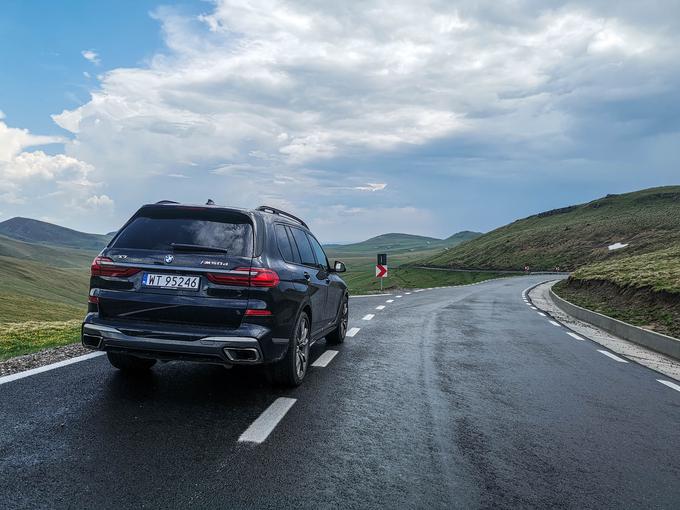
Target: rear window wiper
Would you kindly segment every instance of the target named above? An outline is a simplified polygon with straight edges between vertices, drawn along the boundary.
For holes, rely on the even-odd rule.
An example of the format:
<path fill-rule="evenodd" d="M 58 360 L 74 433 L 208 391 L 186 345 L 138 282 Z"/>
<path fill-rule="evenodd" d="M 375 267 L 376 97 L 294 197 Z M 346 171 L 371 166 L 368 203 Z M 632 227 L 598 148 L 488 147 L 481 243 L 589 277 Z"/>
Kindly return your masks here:
<path fill-rule="evenodd" d="M 200 252 L 209 252 L 228 253 L 228 250 L 224 248 L 209 246 L 189 244 L 177 243 L 171 243 L 170 245 L 173 249 L 175 251 Z"/>

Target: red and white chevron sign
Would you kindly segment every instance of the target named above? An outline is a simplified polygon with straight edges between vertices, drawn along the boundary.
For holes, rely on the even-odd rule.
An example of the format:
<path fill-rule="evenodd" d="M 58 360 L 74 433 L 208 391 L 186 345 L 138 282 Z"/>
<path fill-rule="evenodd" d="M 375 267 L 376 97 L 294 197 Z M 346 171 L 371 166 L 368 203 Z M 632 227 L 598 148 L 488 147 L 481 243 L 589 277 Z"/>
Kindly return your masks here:
<path fill-rule="evenodd" d="M 388 269 L 387 265 L 376 264 L 376 269 L 376 274 L 375 272 L 377 278 L 383 278 L 388 276 Z"/>

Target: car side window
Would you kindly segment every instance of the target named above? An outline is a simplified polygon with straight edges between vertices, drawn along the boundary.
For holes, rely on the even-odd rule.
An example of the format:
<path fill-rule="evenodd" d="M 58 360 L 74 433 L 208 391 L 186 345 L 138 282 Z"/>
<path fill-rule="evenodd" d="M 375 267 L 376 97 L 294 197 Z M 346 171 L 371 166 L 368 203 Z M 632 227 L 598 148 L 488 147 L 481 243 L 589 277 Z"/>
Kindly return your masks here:
<path fill-rule="evenodd" d="M 308 234 L 308 238 L 312 246 L 318 265 L 324 267 L 322 268 L 328 269 L 329 267 L 327 257 L 323 249 L 318 241 L 312 236 Z"/>
<path fill-rule="evenodd" d="M 300 255 L 302 264 L 310 266 L 315 266 L 317 265 L 315 260 L 313 251 L 308 239 L 304 231 L 297 228 L 291 227 L 290 230 L 292 233 Z"/>
<path fill-rule="evenodd" d="M 281 254 L 285 261 L 293 263 L 299 262 L 299 259 L 296 260 L 297 257 L 294 256 L 294 252 L 285 226 L 280 224 L 275 224 L 275 230 L 278 247 Z"/>

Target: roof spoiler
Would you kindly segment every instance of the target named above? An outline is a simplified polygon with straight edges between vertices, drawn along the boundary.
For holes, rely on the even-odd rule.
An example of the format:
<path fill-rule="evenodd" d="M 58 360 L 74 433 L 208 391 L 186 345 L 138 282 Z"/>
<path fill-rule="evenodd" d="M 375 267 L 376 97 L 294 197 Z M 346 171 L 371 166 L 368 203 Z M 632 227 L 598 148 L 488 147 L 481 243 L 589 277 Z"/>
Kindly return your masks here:
<path fill-rule="evenodd" d="M 297 217 L 289 213 L 279 209 L 270 206 L 262 205 L 255 210 L 259 211 L 266 212 L 273 214 L 275 214 L 286 217 L 295 221 L 299 223 L 306 228 L 309 229 L 308 225 L 304 221 Z"/>

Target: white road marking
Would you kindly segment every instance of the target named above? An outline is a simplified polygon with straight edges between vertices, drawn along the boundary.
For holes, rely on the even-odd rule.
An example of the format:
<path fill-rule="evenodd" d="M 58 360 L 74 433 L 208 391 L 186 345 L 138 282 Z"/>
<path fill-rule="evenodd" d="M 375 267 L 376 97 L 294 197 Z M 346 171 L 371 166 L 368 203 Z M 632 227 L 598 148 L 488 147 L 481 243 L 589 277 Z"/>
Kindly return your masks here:
<path fill-rule="evenodd" d="M 405 295 L 409 295 L 412 293 L 410 292 L 406 292 Z"/>
<path fill-rule="evenodd" d="M 669 381 L 658 379 L 657 380 L 658 382 L 679 392 L 680 392 L 680 385 L 678 385 Z"/>
<path fill-rule="evenodd" d="M 535 311 L 539 311 L 538 310 L 536 307 L 532 306 L 531 305 L 531 309 Z"/>
<path fill-rule="evenodd" d="M 384 296 L 389 296 L 393 294 L 389 293 L 381 293 L 379 294 L 374 294 L 358 295 L 354 295 L 348 296 L 351 298 L 366 298 Z"/>
<path fill-rule="evenodd" d="M 330 362 L 338 353 L 338 351 L 332 350 L 326 350 L 311 366 L 318 367 L 326 367 Z"/>
<path fill-rule="evenodd" d="M 397 298 L 402 298 L 402 295 L 396 295 L 398 296 L 394 296 Z"/>
<path fill-rule="evenodd" d="M 558 327 L 562 327 L 561 326 L 558 322 L 552 320 L 548 321 L 553 325 Z"/>
<path fill-rule="evenodd" d="M 55 369 L 72 364 L 94 358 L 106 354 L 102 351 L 97 351 L 80 356 L 64 360 L 51 364 L 5 376 L 0 377 L 0 385 L 37 374 Z"/>
<path fill-rule="evenodd" d="M 374 314 L 366 314 L 362 319 L 362 320 L 369 321 L 373 318 L 374 318 Z"/>
<path fill-rule="evenodd" d="M 347 337 L 354 337 L 360 330 L 360 328 L 354 327 L 347 331 L 346 336 Z"/>
<path fill-rule="evenodd" d="M 567 332 L 568 335 L 577 340 L 584 341 L 584 339 L 578 335 L 572 332 Z"/>
<path fill-rule="evenodd" d="M 624 363 L 628 363 L 629 362 L 607 351 L 603 350 L 599 350 L 597 351 L 612 359 L 618 362 Z"/>
<path fill-rule="evenodd" d="M 544 317 L 546 316 L 545 314 L 541 312 L 537 312 L 539 315 Z"/>
<path fill-rule="evenodd" d="M 381 310 L 385 309 L 385 305 L 380 305 L 375 308 L 377 310 Z"/>
<path fill-rule="evenodd" d="M 395 301 L 393 299 L 389 299 L 385 301 L 387 302 L 385 303 L 391 303 Z"/>
<path fill-rule="evenodd" d="M 284 397 L 279 397 L 242 433 L 238 440 L 240 442 L 250 442 L 258 444 L 264 442 L 280 421 L 295 403 L 297 399 Z"/>

